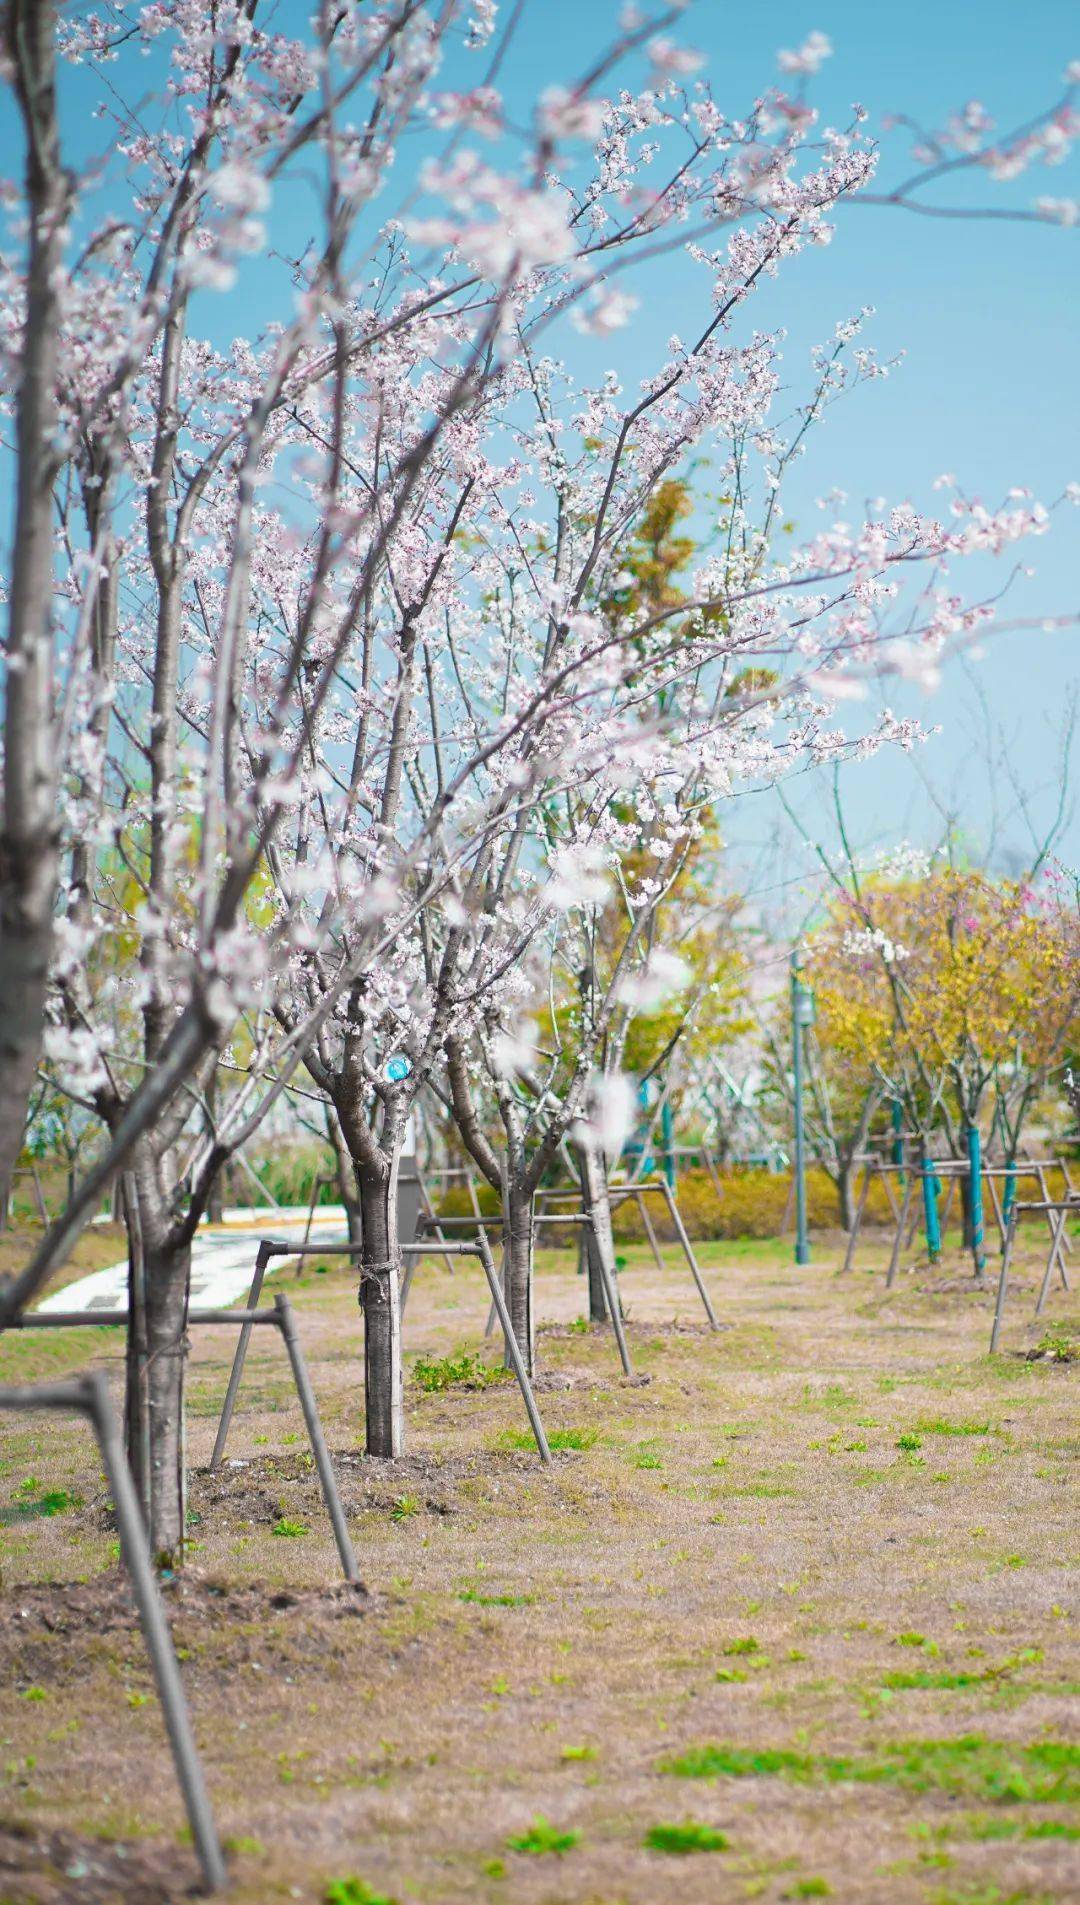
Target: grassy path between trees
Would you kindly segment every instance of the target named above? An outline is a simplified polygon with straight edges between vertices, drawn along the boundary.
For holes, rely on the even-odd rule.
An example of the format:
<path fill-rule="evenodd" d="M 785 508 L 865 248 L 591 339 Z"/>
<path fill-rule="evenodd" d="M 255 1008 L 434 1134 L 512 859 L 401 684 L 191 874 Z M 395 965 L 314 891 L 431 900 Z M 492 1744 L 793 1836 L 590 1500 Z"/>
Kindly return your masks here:
<path fill-rule="evenodd" d="M 239 1905 L 268 1900 L 574 1905 L 799 1898 L 981 1905 L 1078 1898 L 1080 1668 L 1068 1603 L 1075 1564 L 1079 1295 L 1056 1292 L 1041 1326 L 1032 1322 L 1033 1254 L 1011 1296 L 1004 1357 L 987 1361 L 991 1299 L 970 1293 L 966 1271 L 912 1272 L 886 1297 L 879 1247 L 845 1280 L 834 1249 L 796 1273 L 786 1244 L 702 1247 L 722 1332 L 710 1335 L 675 1253 L 662 1281 L 634 1248 L 623 1279 L 636 1381 L 623 1382 L 609 1334 L 579 1326 L 583 1291 L 566 1255 L 540 1259 L 540 1401 L 557 1456 L 554 1476 L 539 1473 L 515 1388 L 499 1379 L 470 1388 L 486 1306 L 477 1266 L 424 1265 L 406 1318 L 408 1456 L 392 1465 L 359 1457 L 361 1325 L 347 1270 L 282 1275 L 298 1317 L 369 1595 L 358 1607 L 334 1583 L 334 1554 L 279 1343 L 254 1338 L 227 1471 L 204 1475 L 234 1334 L 198 1332 L 189 1376 L 192 1562 L 169 1604 Z M 0 1420 L 0 1902 L 179 1899 L 194 1874 L 148 1669 L 113 1562 L 115 1543 L 91 1445 L 76 1423 Z M 123 1337 L 111 1331 L 4 1341 L 3 1380 L 57 1375 L 98 1355 L 119 1376 Z"/>

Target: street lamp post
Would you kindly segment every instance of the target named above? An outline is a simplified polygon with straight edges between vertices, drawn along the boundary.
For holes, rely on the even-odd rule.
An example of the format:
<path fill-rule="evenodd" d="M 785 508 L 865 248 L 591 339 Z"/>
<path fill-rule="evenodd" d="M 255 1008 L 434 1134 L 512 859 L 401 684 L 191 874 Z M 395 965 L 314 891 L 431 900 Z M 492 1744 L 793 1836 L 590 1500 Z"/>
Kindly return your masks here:
<path fill-rule="evenodd" d="M 813 1022 L 814 1012 L 813 994 L 802 984 L 800 975 L 801 957 L 797 948 L 791 957 L 791 987 L 794 1099 L 794 1156 L 796 1211 L 795 1261 L 798 1266 L 808 1264 L 810 1260 L 807 1219 L 805 1131 L 803 1069 L 805 1027 Z"/>

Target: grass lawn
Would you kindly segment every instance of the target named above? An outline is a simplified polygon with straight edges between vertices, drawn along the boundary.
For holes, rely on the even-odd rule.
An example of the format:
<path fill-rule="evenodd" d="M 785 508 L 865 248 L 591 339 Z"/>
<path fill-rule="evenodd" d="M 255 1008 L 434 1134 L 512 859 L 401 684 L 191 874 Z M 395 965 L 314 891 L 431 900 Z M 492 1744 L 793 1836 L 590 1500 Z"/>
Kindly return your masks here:
<path fill-rule="evenodd" d="M 610 1332 L 582 1326 L 583 1286 L 566 1254 L 539 1258 L 540 1404 L 556 1453 L 554 1474 L 540 1473 L 514 1385 L 476 1380 L 486 1303 L 478 1266 L 428 1261 L 418 1273 L 406 1321 L 408 1454 L 395 1465 L 362 1458 L 362 1328 L 348 1271 L 278 1273 L 296 1309 L 369 1596 L 358 1604 L 335 1586 L 335 1557 L 279 1340 L 255 1331 L 226 1471 L 205 1474 L 235 1333 L 196 1331 L 189 1372 L 190 1570 L 168 1599 L 238 1905 L 277 1901 L 602 1905 L 804 1899 L 986 1905 L 1080 1898 L 1080 1670 L 1067 1603 L 1075 1562 L 1079 1299 L 1056 1289 L 1040 1324 L 1031 1317 L 1038 1251 L 1020 1258 L 1000 1358 L 987 1359 L 992 1297 L 973 1291 L 958 1249 L 947 1267 L 906 1273 L 886 1295 L 881 1246 L 869 1243 L 856 1273 L 838 1276 L 839 1250 L 816 1245 L 812 1267 L 795 1271 L 787 1243 L 701 1247 L 721 1331 L 712 1335 L 674 1249 L 663 1278 L 632 1248 L 622 1280 L 635 1379 L 623 1380 Z M 115 1569 L 115 1540 L 88 1432 L 72 1421 L 0 1417 L 0 1903 L 179 1899 L 194 1873 L 152 1683 Z M 54 1376 L 98 1356 L 119 1382 L 124 1338 L 114 1330 L 4 1340 L 0 1381 Z M 96 1242 L 98 1262 L 122 1255 L 115 1236 Z"/>

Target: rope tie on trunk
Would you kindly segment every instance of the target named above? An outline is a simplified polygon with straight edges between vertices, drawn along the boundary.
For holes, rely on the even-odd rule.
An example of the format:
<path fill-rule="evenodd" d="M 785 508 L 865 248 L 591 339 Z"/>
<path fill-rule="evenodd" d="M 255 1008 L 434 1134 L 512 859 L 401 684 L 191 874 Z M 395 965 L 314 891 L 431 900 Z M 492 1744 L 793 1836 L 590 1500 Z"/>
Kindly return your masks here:
<path fill-rule="evenodd" d="M 393 1270 L 401 1271 L 401 1261 L 387 1260 L 368 1265 L 358 1264 L 361 1285 L 359 1300 L 362 1295 L 362 1287 L 365 1282 L 378 1282 L 381 1276 L 387 1274 Z"/>

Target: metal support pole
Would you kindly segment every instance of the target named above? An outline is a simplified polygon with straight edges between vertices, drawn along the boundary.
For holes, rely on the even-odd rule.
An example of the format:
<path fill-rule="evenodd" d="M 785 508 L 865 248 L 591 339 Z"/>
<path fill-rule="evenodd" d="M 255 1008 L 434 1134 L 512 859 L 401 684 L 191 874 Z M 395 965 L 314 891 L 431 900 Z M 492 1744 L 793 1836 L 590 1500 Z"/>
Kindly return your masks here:
<path fill-rule="evenodd" d="M 709 1321 L 710 1326 L 714 1331 L 720 1329 L 680 1212 L 670 1187 L 664 1179 L 663 1186 L 666 1203 L 682 1248 L 690 1268 Z"/>
<path fill-rule="evenodd" d="M 482 1229 L 478 1235 L 476 1247 L 484 1269 L 493 1303 L 503 1330 L 507 1348 L 527 1411 L 542 1463 L 551 1466 L 551 1454 L 528 1375 L 501 1287 L 486 1234 Z"/>
<path fill-rule="evenodd" d="M 651 1248 L 657 1269 L 661 1272 L 665 1271 L 666 1266 L 647 1207 L 646 1197 L 644 1193 L 639 1190 L 635 1193 L 635 1202 L 641 1217 L 646 1236 Z"/>
<path fill-rule="evenodd" d="M 941 1254 L 941 1237 L 938 1219 L 937 1200 L 938 1181 L 932 1163 L 924 1157 L 920 1166 L 926 1241 L 928 1253 L 931 1264 L 937 1263 Z"/>
<path fill-rule="evenodd" d="M 794 1154 L 796 1225 L 795 1262 L 799 1266 L 809 1264 L 810 1256 L 807 1228 L 805 1131 L 803 1083 L 803 1002 L 806 997 L 800 979 L 801 958 L 797 948 L 791 956 L 791 991 L 794 1103 Z"/>
<path fill-rule="evenodd" d="M 993 1354 L 997 1351 L 1001 1328 L 1006 1297 L 1009 1271 L 1017 1224 L 1017 1212 L 1015 1204 L 1010 1212 L 1007 1225 L 1005 1245 L 1001 1260 L 989 1352 Z"/>
<path fill-rule="evenodd" d="M 234 1355 L 233 1362 L 209 1467 L 211 1474 L 219 1469 L 223 1456 L 250 1340 L 251 1324 L 246 1322 L 241 1328 Z M 254 1273 L 247 1300 L 247 1310 L 257 1310 L 267 1264 L 275 1253 L 272 1244 L 264 1239 L 259 1244 Z M 305 1239 L 305 1254 L 308 1248 Z"/>
<path fill-rule="evenodd" d="M 984 1244 L 984 1216 L 982 1186 L 981 1136 L 977 1127 L 973 1125 L 968 1128 L 967 1139 L 971 1228 L 972 1232 L 972 1251 L 975 1277 L 982 1281 L 986 1264 Z"/>
<path fill-rule="evenodd" d="M 597 1239 L 596 1244 L 596 1257 L 617 1344 L 621 1364 L 625 1375 L 629 1377 L 633 1373 L 625 1338 L 620 1298 L 607 1259 L 606 1253 Z M 593 1229 L 595 1239 L 595 1223 Z"/>
<path fill-rule="evenodd" d="M 115 1510 L 122 1554 L 131 1584 L 206 1892 L 225 1890 L 227 1874 L 189 1715 L 177 1660 L 157 1587 L 139 1504 L 104 1377 L 99 1371 L 73 1382 L 40 1389 L 29 1387 L 0 1389 L 0 1406 L 20 1409 L 47 1408 L 71 1410 L 88 1416 L 96 1434 Z"/>
<path fill-rule="evenodd" d="M 912 1197 L 913 1173 L 907 1172 L 904 1177 L 903 1193 L 895 1231 L 893 1246 L 886 1281 L 887 1290 L 893 1286 L 897 1274 L 905 1230 Z"/>
<path fill-rule="evenodd" d="M 1069 1212 L 1067 1207 L 1063 1207 L 1057 1214 L 1057 1220 L 1052 1230 L 1051 1241 L 1044 1273 L 1035 1308 L 1035 1315 L 1041 1315 L 1047 1299 L 1054 1268 L 1056 1261 L 1064 1281 L 1064 1266 L 1062 1252 L 1066 1225 Z"/>
<path fill-rule="evenodd" d="M 274 1294 L 274 1307 L 290 1362 L 327 1509 L 346 1581 L 357 1584 L 360 1577 L 318 1411 L 288 1298 L 281 1291 Z"/>

